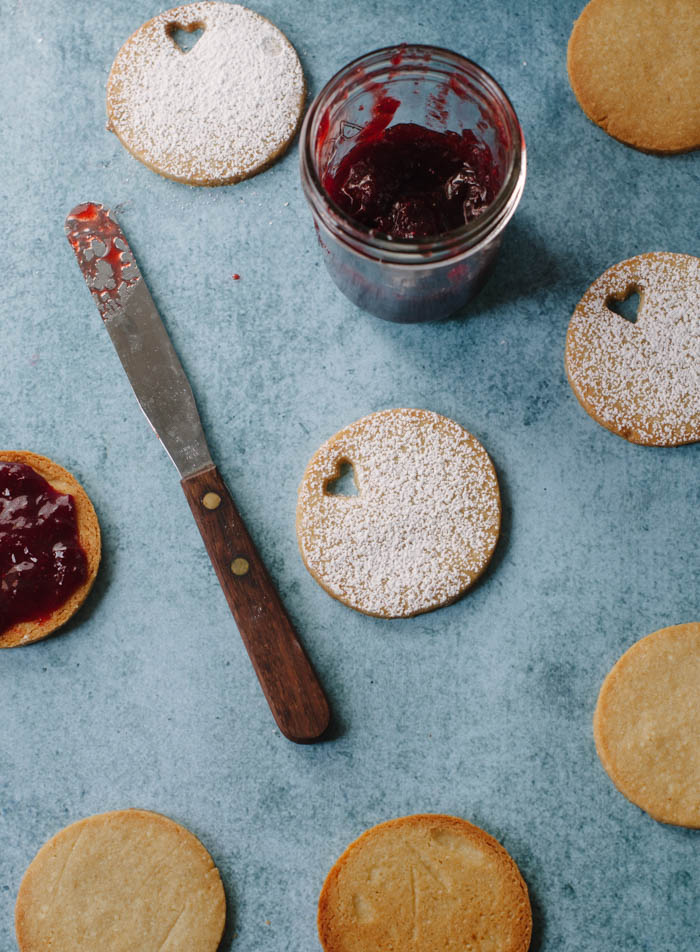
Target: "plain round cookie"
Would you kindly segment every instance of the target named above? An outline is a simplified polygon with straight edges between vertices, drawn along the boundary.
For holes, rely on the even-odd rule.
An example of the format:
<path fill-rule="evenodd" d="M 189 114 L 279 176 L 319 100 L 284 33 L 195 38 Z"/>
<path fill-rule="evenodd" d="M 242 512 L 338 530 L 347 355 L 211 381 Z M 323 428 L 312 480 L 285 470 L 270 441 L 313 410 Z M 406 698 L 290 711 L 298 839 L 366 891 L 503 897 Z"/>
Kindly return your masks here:
<path fill-rule="evenodd" d="M 160 175 L 191 185 L 229 185 L 262 171 L 284 152 L 299 128 L 306 91 L 300 60 L 286 37 L 267 19 L 241 5 L 217 2 L 201 2 L 172 8 L 144 24 L 127 40 L 117 54 L 107 84 L 108 126 L 132 155 Z M 193 48 L 185 53 L 172 37 L 177 29 L 188 31 L 204 30 Z"/>
<path fill-rule="evenodd" d="M 660 822 L 700 829 L 700 623 L 691 623 L 661 629 L 636 642 L 618 661 L 606 677 L 600 692 L 594 716 L 594 734 L 597 751 L 604 768 L 617 788 L 623 795 Z"/>
<path fill-rule="evenodd" d="M 527 888 L 513 859 L 495 839 L 478 827 L 456 817 L 428 814 L 396 819 L 371 828 L 348 847 L 330 871 L 323 886 L 318 905 L 318 932 L 324 952 L 377 952 L 383 950 L 422 952 L 527 952 L 533 927 Z"/>
<path fill-rule="evenodd" d="M 438 608 L 457 599 L 482 574 L 496 546 L 500 525 L 500 496 L 494 468 L 483 446 L 459 424 L 437 413 L 418 409 L 392 409 L 374 413 L 355 422 L 329 439 L 313 456 L 304 473 L 298 495 L 296 526 L 301 555 L 310 573 L 329 594 L 360 612 L 385 618 L 406 617 Z M 354 497 L 330 494 L 327 489 L 348 462 L 353 467 L 358 493 Z"/>
<path fill-rule="evenodd" d="M 657 252 L 637 256 L 609 268 L 592 284 L 575 309 L 567 331 L 565 364 L 570 385 L 585 410 L 603 426 L 632 442 L 652 446 L 675 446 L 700 440 L 700 260 L 692 255 Z M 638 291 L 640 300 L 636 321 L 632 322 L 612 311 L 607 302 L 625 299 L 633 291 Z"/>
<path fill-rule="evenodd" d="M 124 810 L 102 814 L 78 821 L 59 832 L 41 848 L 25 873 L 19 891 L 14 915 L 19 952 L 143 952 L 215 952 L 220 943 L 225 923 L 225 897 L 220 877 L 209 853 L 192 833 L 161 814 L 138 810 Z"/>
<path fill-rule="evenodd" d="M 78 539 L 87 559 L 87 576 L 85 582 L 60 606 L 44 619 L 19 622 L 0 633 L 0 648 L 10 648 L 40 640 L 52 634 L 76 613 L 87 597 L 96 577 L 101 557 L 101 537 L 99 523 L 92 503 L 84 489 L 71 473 L 47 457 L 25 451 L 0 451 L 0 462 L 21 463 L 29 466 L 49 483 L 55 491 L 73 496 L 75 505 Z"/>
<path fill-rule="evenodd" d="M 591 0 L 575 23 L 568 44 L 567 67 L 572 88 L 583 112 L 613 138 L 643 151 L 662 154 L 688 151 L 700 147 L 700 5 L 697 0 Z"/>

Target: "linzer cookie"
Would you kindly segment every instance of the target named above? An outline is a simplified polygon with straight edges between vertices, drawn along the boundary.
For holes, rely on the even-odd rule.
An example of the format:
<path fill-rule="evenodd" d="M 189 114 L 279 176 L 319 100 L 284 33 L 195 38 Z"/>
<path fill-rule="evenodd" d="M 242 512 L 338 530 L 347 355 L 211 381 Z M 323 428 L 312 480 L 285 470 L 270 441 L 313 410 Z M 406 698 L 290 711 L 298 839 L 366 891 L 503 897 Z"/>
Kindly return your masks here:
<path fill-rule="evenodd" d="M 219 2 L 201 2 L 170 9 L 144 24 L 125 43 L 116 56 L 107 85 L 108 128 L 115 132 L 128 151 L 151 169 L 171 179 L 193 185 L 219 185 L 233 183 L 262 171 L 286 150 L 300 123 L 306 87 L 298 56 L 286 37 L 267 19 L 239 5 Z M 177 44 L 177 31 L 203 31 L 193 48 L 186 52 Z"/>
<path fill-rule="evenodd" d="M 532 920 L 527 888 L 513 859 L 497 841 L 481 829 L 461 819 L 442 815 L 415 815 L 387 822 L 370 829 L 348 847 L 329 873 L 320 896 L 318 910 L 318 932 L 324 952 L 373 952 L 380 950 L 424 952 L 453 949 L 474 952 L 526 952 L 530 943 Z"/>
<path fill-rule="evenodd" d="M 60 831 L 40 849 L 25 873 L 19 891 L 14 915 L 19 952 L 143 952 L 214 952 L 219 947 L 225 923 L 225 898 L 220 876 L 208 852 L 192 833 L 164 816 L 141 810 L 124 810 L 88 817 Z"/>
<path fill-rule="evenodd" d="M 636 642 L 618 661 L 607 676 L 600 691 L 594 718 L 595 742 L 601 762 L 613 782 L 623 795 L 660 822 L 700 829 L 700 623 L 673 626 L 660 630 Z"/>
<path fill-rule="evenodd" d="M 437 413 L 415 409 L 391 409 L 372 414 L 343 429 L 324 444 L 311 459 L 300 485 L 297 508 L 297 534 L 302 557 L 309 571 L 328 593 L 356 610 L 381 617 L 406 617 L 437 608 L 455 600 L 482 574 L 494 550 L 500 529 L 500 498 L 495 470 L 483 446 L 459 424 Z M 329 491 L 346 464 L 353 466 L 357 495 L 339 495 Z"/>
<path fill-rule="evenodd" d="M 0 451 L 0 648 L 15 647 L 45 638 L 66 622 L 83 604 L 96 577 L 101 555 L 101 537 L 96 513 L 87 494 L 71 473 L 46 457 L 23 451 Z"/>
<path fill-rule="evenodd" d="M 659 252 L 640 255 L 611 267 L 592 284 L 577 306 L 569 325 L 566 342 L 566 370 L 574 393 L 590 415 L 605 427 L 632 442 L 652 446 L 674 446 L 700 440 L 700 259 L 690 255 Z M 634 292 L 639 293 L 639 308 L 634 322 L 613 311 L 614 306 Z"/>
<path fill-rule="evenodd" d="M 575 23 L 568 45 L 568 72 L 574 93 L 585 114 L 614 138 L 643 151 L 662 154 L 686 151 L 700 147 L 700 5 L 697 0 L 591 0 Z"/>

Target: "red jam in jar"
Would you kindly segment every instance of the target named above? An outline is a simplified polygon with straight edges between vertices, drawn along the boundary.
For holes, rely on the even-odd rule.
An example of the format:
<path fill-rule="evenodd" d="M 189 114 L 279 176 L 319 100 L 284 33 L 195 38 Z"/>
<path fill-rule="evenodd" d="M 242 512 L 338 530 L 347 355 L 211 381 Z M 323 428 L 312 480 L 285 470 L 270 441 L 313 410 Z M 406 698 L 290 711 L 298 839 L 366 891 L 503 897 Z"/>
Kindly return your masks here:
<path fill-rule="evenodd" d="M 336 171 L 325 175 L 323 184 L 331 199 L 351 218 L 372 230 L 397 239 L 412 239 L 436 236 L 460 227 L 477 218 L 495 198 L 501 183 L 501 176 L 488 146 L 478 140 L 472 131 L 437 131 L 415 123 L 400 123 L 372 134 L 371 124 L 359 135 L 357 144 L 345 155 Z"/>
<path fill-rule="evenodd" d="M 79 541 L 75 503 L 72 495 L 59 493 L 39 474 L 26 464 L 0 461 L 0 633 L 20 622 L 45 619 L 64 604 L 87 579 L 87 559 Z"/>
<path fill-rule="evenodd" d="M 520 202 L 526 175 L 525 143 L 517 117 L 504 91 L 484 69 L 457 53 L 434 47 L 406 44 L 374 51 L 346 65 L 324 86 L 307 112 L 301 132 L 301 179 L 328 272 L 340 290 L 356 305 L 384 319 L 404 323 L 444 319 L 456 313 L 478 293 L 492 268 L 504 231 Z"/>

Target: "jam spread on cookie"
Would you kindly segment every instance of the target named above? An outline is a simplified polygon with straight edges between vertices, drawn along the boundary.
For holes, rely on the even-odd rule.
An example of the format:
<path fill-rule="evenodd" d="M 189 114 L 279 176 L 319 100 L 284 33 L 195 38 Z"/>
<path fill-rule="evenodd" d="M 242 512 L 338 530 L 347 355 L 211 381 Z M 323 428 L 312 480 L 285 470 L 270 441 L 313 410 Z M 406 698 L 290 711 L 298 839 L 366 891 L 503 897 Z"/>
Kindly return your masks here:
<path fill-rule="evenodd" d="M 56 492 L 45 479 L 26 464 L 0 461 L 0 633 L 19 622 L 45 619 L 63 604 L 87 580 L 87 559 L 79 541 L 75 503 L 72 495 Z"/>
<path fill-rule="evenodd" d="M 495 197 L 501 184 L 499 171 L 488 146 L 478 140 L 473 132 L 436 131 L 414 123 L 401 123 L 387 127 L 400 103 L 388 98 L 379 101 L 374 108 L 371 122 L 359 133 L 356 144 L 342 160 L 336 170 L 325 175 L 323 185 L 332 200 L 351 218 L 376 232 L 398 239 L 419 239 L 437 236 L 462 226 L 481 215 Z"/>

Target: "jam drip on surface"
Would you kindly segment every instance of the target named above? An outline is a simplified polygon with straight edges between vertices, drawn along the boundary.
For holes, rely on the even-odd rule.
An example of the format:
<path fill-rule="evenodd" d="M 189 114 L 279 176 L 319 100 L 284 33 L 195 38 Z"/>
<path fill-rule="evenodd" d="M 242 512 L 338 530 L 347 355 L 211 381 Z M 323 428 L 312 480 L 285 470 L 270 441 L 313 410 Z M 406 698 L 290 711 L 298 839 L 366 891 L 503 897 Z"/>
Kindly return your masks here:
<path fill-rule="evenodd" d="M 56 492 L 46 480 L 27 465 L 0 461 L 0 633 L 19 622 L 44 620 L 63 604 L 87 580 L 87 559 L 79 543 L 75 503 L 72 496 Z"/>
<path fill-rule="evenodd" d="M 399 123 L 370 136 L 360 133 L 357 143 L 343 159 L 335 172 L 326 174 L 323 184 L 330 197 L 351 218 L 377 232 L 398 239 L 416 239 L 434 237 L 460 227 L 478 217 L 494 199 L 501 185 L 500 176 L 489 148 L 469 130 L 458 133 L 451 131 L 440 132 L 412 123 Z"/>

